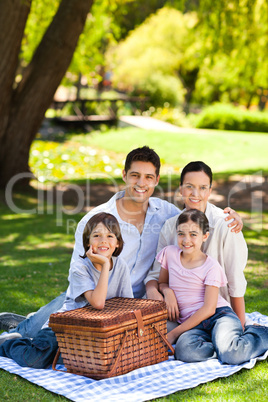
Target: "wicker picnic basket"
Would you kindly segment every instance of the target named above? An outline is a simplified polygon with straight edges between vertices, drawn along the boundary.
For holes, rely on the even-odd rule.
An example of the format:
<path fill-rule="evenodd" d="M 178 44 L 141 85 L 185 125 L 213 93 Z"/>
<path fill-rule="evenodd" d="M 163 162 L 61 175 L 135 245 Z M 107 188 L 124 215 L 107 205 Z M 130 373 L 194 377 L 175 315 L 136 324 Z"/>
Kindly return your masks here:
<path fill-rule="evenodd" d="M 68 372 L 90 377 L 96 379 L 106 378 L 124 374 L 137 368 L 161 362 L 168 359 L 168 348 L 172 350 L 172 346 L 167 342 L 166 333 L 167 310 L 164 302 L 145 299 L 117 298 L 107 300 L 104 310 L 97 310 L 90 306 L 51 315 L 49 325 L 56 334 L 59 348 L 53 363 L 54 370 L 60 352 Z"/>

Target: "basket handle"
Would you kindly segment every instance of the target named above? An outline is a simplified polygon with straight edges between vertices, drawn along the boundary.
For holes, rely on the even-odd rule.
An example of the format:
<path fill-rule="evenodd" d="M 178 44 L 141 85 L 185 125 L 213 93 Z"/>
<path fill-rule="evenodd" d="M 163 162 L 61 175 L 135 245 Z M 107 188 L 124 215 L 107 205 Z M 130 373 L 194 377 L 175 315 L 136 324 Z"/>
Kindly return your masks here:
<path fill-rule="evenodd" d="M 124 346 L 127 338 L 128 336 L 128 331 L 126 331 L 124 335 L 123 340 L 121 344 L 120 349 L 116 358 L 112 366 L 108 375 L 110 376 L 114 376 L 113 375 L 117 367 L 118 363 L 119 360 L 123 351 Z"/>
<path fill-rule="evenodd" d="M 142 317 L 141 310 L 135 310 L 133 312 L 137 321 L 137 334 L 140 339 L 144 334 L 145 330 L 144 328 L 144 325 Z"/>
<path fill-rule="evenodd" d="M 109 376 L 113 376 L 112 375 L 116 369 L 120 358 L 123 351 L 124 346 L 128 335 L 128 332 L 126 331 L 123 338 L 122 343 L 118 352 L 118 354 L 113 364 L 109 373 Z M 58 371 L 66 373 L 66 371 L 58 369 L 56 369 L 56 365 L 60 355 L 60 349 L 59 347 L 55 356 L 52 364 L 52 368 L 54 371 Z"/>
<path fill-rule="evenodd" d="M 120 358 L 123 351 L 124 346 L 126 342 L 128 335 L 128 331 L 126 331 L 124 335 L 123 340 L 121 344 L 120 349 L 116 358 L 113 364 L 109 373 L 109 376 L 113 376 L 114 373 L 116 369 Z M 153 323 L 152 326 L 166 344 L 169 348 L 170 349 L 172 354 L 176 353 L 175 352 L 174 349 L 167 339 L 158 329 Z M 141 317 L 141 323 L 140 321 L 141 326 L 140 328 L 143 328 L 144 331 L 143 321 L 142 319 L 140 310 L 136 310 L 138 311 L 134 311 L 134 313 L 137 319 L 139 322 Z M 139 324 L 138 326 L 138 335 L 139 337 Z M 144 333 L 140 333 L 140 336 L 144 335 L 142 334 Z M 136 313 L 136 312 L 138 312 L 137 316 Z M 140 318 L 139 316 L 140 313 Z"/>
<path fill-rule="evenodd" d="M 58 371 L 66 373 L 66 371 L 62 370 L 56 369 L 56 365 L 60 355 L 60 349 L 59 347 L 55 356 L 52 364 L 52 368 L 54 371 Z"/>
<path fill-rule="evenodd" d="M 152 326 L 159 335 L 169 348 L 171 352 L 171 355 L 174 355 L 175 351 L 173 347 L 167 339 L 155 325 L 156 324 L 152 324 Z"/>

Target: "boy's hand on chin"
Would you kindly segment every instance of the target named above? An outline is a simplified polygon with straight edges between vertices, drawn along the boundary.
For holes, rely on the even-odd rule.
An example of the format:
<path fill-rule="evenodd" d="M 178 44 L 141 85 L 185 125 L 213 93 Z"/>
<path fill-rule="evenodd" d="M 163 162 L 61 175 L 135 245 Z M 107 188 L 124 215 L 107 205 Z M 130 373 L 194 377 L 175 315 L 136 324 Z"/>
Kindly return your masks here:
<path fill-rule="evenodd" d="M 99 254 L 94 253 L 91 245 L 89 249 L 86 253 L 87 257 L 91 260 L 92 263 L 96 263 L 101 265 L 108 264 L 109 264 L 109 260 L 106 256 Z"/>

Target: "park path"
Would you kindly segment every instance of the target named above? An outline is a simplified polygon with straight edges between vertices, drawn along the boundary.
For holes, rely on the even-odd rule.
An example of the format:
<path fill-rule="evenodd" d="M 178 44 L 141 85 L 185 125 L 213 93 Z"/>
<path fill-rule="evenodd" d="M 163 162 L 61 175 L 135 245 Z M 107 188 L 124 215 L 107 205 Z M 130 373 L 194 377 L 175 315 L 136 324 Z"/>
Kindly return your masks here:
<path fill-rule="evenodd" d="M 170 123 L 159 120 L 151 117 L 145 116 L 135 116 L 129 115 L 131 116 L 120 116 L 119 121 L 120 119 L 120 126 L 133 126 L 148 130 L 160 130 L 177 133 L 192 134 L 202 134 L 218 130 L 209 130 L 199 129 L 193 128 L 179 127 Z"/>
<path fill-rule="evenodd" d="M 217 130 L 208 130 L 192 128 L 183 127 L 179 127 L 170 123 L 166 122 L 147 116 L 139 116 L 128 115 L 124 116 L 120 116 L 118 125 L 121 127 L 132 126 L 140 128 L 147 130 L 160 130 L 169 132 L 189 134 L 202 134 L 210 132 L 217 132 Z M 71 100 L 69 101 L 75 100 L 77 95 L 69 90 L 62 86 L 59 86 L 54 96 L 54 100 L 59 101 L 66 101 Z"/>

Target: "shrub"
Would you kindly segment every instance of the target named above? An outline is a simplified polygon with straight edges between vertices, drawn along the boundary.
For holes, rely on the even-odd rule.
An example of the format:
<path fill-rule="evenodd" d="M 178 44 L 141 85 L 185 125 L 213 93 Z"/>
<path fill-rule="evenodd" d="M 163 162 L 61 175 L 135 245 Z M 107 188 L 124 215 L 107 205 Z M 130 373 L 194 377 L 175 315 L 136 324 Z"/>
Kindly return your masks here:
<path fill-rule="evenodd" d="M 169 102 L 170 106 L 175 106 L 183 102 L 184 90 L 181 83 L 179 79 L 170 75 L 166 75 L 156 72 L 151 74 L 143 80 L 142 80 L 134 86 L 134 90 L 132 92 L 133 95 L 138 95 L 141 93 L 150 98 L 150 105 L 156 107 L 161 107 L 165 102 Z"/>
<path fill-rule="evenodd" d="M 176 108 L 172 108 L 168 106 L 170 105 L 166 102 L 162 108 L 158 107 L 157 109 L 151 107 L 148 112 L 149 112 L 148 115 L 152 116 L 152 117 L 160 120 L 166 122 L 176 125 L 180 127 L 190 127 L 190 124 L 185 114 L 182 110 L 182 109 L 178 107 Z"/>
<path fill-rule="evenodd" d="M 261 132 L 268 132 L 268 112 L 250 111 L 241 109 L 228 104 L 215 104 L 204 109 L 197 118 L 195 124 L 197 128 L 207 128 L 225 130 L 236 130 L 240 131 Z"/>

